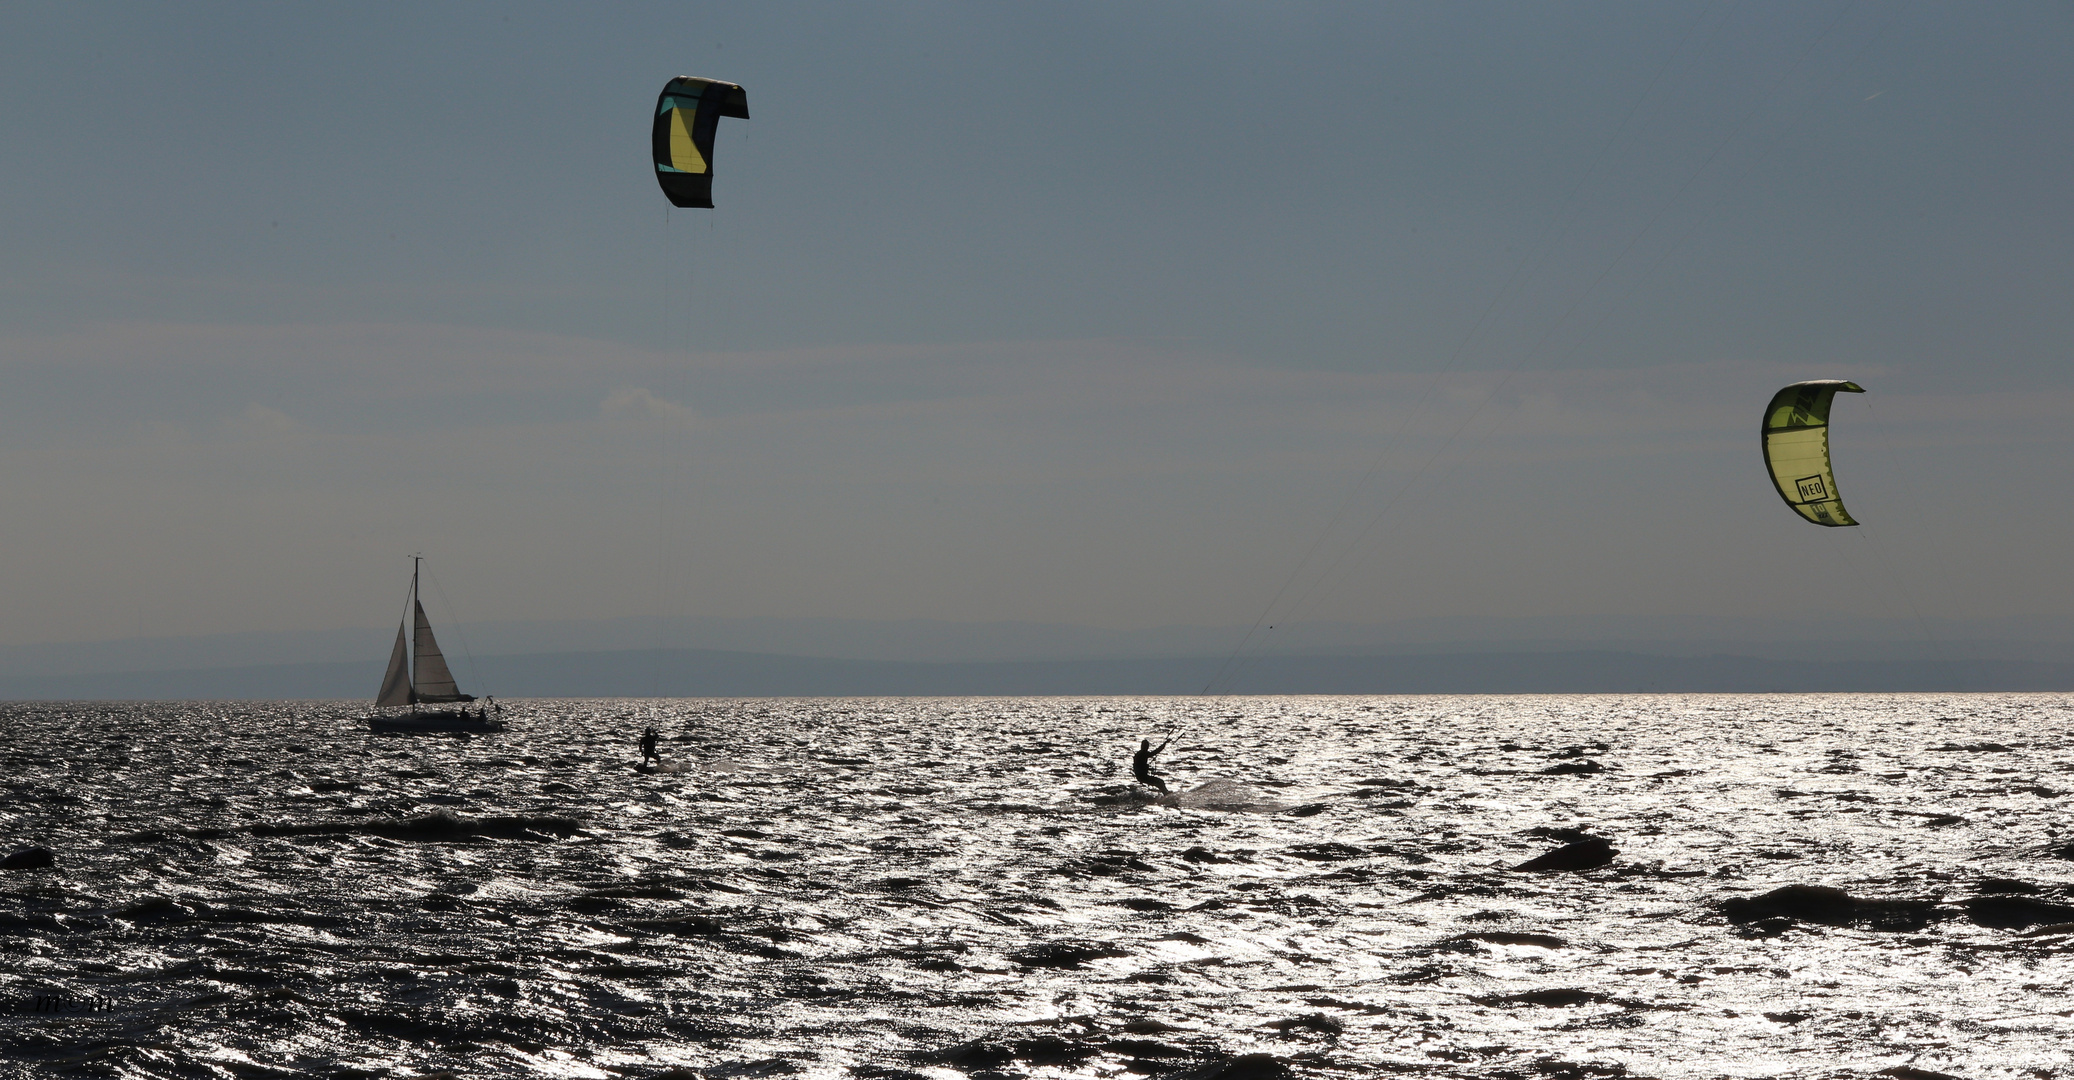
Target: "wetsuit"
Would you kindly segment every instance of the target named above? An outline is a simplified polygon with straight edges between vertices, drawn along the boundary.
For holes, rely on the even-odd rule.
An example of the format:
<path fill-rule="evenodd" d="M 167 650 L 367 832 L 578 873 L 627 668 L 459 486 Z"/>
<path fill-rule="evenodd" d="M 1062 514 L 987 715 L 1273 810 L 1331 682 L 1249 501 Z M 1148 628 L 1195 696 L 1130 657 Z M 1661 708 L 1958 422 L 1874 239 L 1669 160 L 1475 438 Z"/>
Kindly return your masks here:
<path fill-rule="evenodd" d="M 1135 753 L 1132 767 L 1133 775 L 1139 782 L 1155 788 L 1162 793 L 1168 793 L 1168 789 L 1163 780 L 1152 773 L 1151 768 L 1152 758 L 1162 751 L 1171 740 L 1170 737 L 1157 748 L 1152 748 L 1149 739 L 1142 741 L 1140 749 Z"/>
<path fill-rule="evenodd" d="M 651 758 L 660 763 L 660 757 L 657 751 L 658 734 L 651 728 L 641 737 L 640 744 L 645 760 Z"/>

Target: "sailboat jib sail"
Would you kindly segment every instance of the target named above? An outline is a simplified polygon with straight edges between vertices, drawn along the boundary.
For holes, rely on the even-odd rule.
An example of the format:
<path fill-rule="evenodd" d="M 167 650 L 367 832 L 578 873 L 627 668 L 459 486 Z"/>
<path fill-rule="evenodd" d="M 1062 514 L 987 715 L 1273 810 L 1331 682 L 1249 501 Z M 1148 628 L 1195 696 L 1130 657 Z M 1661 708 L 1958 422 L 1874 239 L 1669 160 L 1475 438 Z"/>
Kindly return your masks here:
<path fill-rule="evenodd" d="M 437 643 L 421 603 L 414 600 L 415 625 L 414 630 L 414 699 L 419 702 L 434 703 L 472 701 L 474 696 L 461 693 Z"/>
<path fill-rule="evenodd" d="M 400 623 L 395 643 L 375 704 L 379 706 L 401 706 L 411 704 L 413 699 L 408 667 L 407 647 L 404 627 Z"/>

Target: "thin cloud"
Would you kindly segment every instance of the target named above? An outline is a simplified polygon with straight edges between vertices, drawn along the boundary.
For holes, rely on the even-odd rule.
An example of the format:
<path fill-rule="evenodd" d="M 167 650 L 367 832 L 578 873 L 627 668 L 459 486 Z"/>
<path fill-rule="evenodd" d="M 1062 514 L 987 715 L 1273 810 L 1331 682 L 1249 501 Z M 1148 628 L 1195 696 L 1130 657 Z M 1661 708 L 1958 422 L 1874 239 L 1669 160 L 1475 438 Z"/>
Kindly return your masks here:
<path fill-rule="evenodd" d="M 684 405 L 658 397 L 645 388 L 634 387 L 616 390 L 602 402 L 600 408 L 602 414 L 610 419 L 626 421 L 662 421 L 670 423 L 689 423 L 694 417 L 693 411 Z"/>

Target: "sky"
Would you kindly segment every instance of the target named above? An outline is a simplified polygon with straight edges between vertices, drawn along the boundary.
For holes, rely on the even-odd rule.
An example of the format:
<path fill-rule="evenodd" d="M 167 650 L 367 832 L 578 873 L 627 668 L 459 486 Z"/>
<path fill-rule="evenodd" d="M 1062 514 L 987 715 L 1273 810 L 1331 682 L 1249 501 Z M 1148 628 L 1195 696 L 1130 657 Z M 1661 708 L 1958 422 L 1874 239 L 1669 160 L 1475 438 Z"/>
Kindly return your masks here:
<path fill-rule="evenodd" d="M 1985 618 L 2065 614 L 2074 598 L 2074 301 L 2074 9 L 2060 3 L 1708 3 L 439 5 L 10 5 L 0 12 L 0 138 L 8 148 L 0 233 L 0 644 L 387 626 L 401 613 L 411 554 L 426 556 L 435 611 L 465 621 L 679 617 L 1057 622 L 1103 628 L 1599 616 Z M 1839 490 L 1863 529 L 1819 529 L 1790 514 L 1764 474 L 1754 428 L 1773 390 L 1809 378 L 1855 378 L 1871 393 L 1840 401 L 1832 434 Z M 679 73 L 742 83 L 753 120 L 721 122 L 712 210 L 669 209 L 646 157 L 655 93 Z"/>

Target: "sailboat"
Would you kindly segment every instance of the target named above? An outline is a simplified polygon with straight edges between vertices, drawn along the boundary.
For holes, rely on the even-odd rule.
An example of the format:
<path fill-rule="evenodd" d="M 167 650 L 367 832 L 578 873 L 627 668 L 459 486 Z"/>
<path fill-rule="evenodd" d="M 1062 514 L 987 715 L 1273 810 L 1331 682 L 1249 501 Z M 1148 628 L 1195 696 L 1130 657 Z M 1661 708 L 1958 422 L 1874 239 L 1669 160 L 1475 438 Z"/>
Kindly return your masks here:
<path fill-rule="evenodd" d="M 409 706 L 409 713 L 376 713 L 368 718 L 372 731 L 390 733 L 433 732 L 491 732 L 505 729 L 501 717 L 492 718 L 486 708 L 479 706 L 472 715 L 464 705 L 477 699 L 460 691 L 435 638 L 419 595 L 419 557 L 414 557 L 409 607 L 399 630 L 375 704 L 378 709 Z M 420 705 L 450 706 L 425 710 Z"/>

